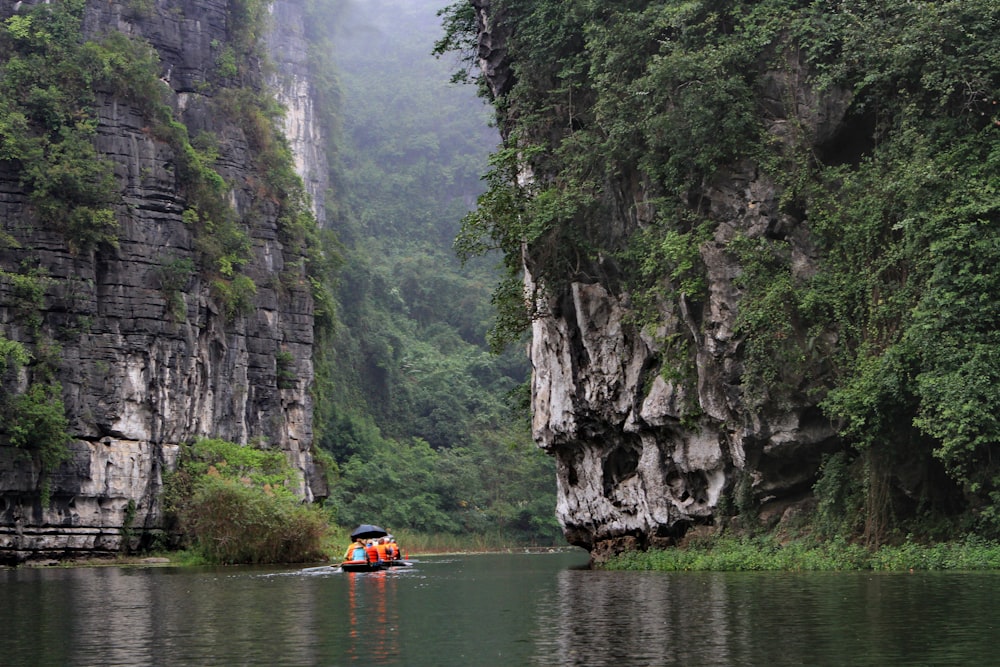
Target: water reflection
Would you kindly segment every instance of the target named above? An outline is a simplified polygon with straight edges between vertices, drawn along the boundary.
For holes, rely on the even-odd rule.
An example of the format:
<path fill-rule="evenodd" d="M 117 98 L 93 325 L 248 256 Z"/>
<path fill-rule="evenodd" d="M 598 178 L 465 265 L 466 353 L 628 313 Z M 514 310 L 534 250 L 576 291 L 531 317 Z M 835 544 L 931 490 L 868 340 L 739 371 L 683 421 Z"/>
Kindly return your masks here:
<path fill-rule="evenodd" d="M 331 596 L 317 585 L 325 577 L 338 576 L 333 568 L 323 568 L 322 576 L 275 577 L 249 569 L 222 569 L 214 571 L 108 568 L 7 571 L 0 580 L 0 590 L 7 612 L 0 634 L 0 664 L 7 666 L 82 665 L 311 665 L 327 659 L 315 640 L 322 626 L 343 626 L 342 608 L 327 603 Z"/>
<path fill-rule="evenodd" d="M 1000 586 L 997 573 L 921 573 L 917 575 L 857 573 L 666 573 L 596 572 L 566 570 L 557 574 L 557 595 L 538 601 L 537 613 L 541 621 L 535 637 L 537 648 L 533 665 L 608 665 L 854 665 L 919 664 L 951 665 L 982 664 L 985 656 L 992 656 L 991 637 L 1000 620 L 995 594 Z"/>
<path fill-rule="evenodd" d="M 391 570 L 367 573 L 346 573 L 348 590 L 349 642 L 346 657 L 351 662 L 364 662 L 377 665 L 395 664 L 400 655 L 398 638 L 399 620 L 396 579 Z"/>
<path fill-rule="evenodd" d="M 540 603 L 539 616 L 555 619 L 559 632 L 553 637 L 540 637 L 540 644 L 555 640 L 555 646 L 544 646 L 535 664 L 585 665 L 604 664 L 731 664 L 729 628 L 725 618 L 729 597 L 723 582 L 707 578 L 681 585 L 662 576 L 656 581 L 647 573 L 631 573 L 567 570 L 558 574 L 558 597 Z M 558 656 L 554 663 L 550 660 L 553 655 Z"/>
<path fill-rule="evenodd" d="M 570 569 L 586 558 L 575 554 L 499 555 L 428 559 L 415 568 L 396 568 L 378 573 L 343 573 L 330 566 L 289 570 L 243 568 L 197 569 L 0 569 L 0 663 L 3 667 L 189 665 L 403 665 L 414 667 L 537 665 L 686 665 L 967 665 L 996 663 L 993 637 L 1000 624 L 1000 573 L 929 573 L 882 575 L 867 573 L 668 573 L 607 572 Z"/>
<path fill-rule="evenodd" d="M 97 660 L 108 665 L 152 664 L 153 657 L 149 643 L 143 640 L 155 629 L 152 593 L 142 573 L 114 568 L 102 568 L 90 576 L 84 576 L 81 570 L 70 570 L 66 583 L 71 589 L 75 606 L 94 611 L 74 616 L 73 634 L 89 644 L 88 650 L 100 656 Z"/>

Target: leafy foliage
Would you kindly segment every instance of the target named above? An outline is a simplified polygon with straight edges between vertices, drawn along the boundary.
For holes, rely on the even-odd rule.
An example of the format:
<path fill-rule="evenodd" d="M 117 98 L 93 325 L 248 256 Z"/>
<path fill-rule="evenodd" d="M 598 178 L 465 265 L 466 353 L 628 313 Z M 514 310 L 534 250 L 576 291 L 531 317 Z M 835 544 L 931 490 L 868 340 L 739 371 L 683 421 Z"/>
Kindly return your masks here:
<path fill-rule="evenodd" d="M 7 406 L 13 418 L 5 423 L 4 430 L 13 446 L 35 451 L 44 470 L 50 470 L 67 457 L 66 445 L 69 439 L 67 429 L 68 425 L 61 397 L 61 385 L 56 382 L 45 384 L 36 382 L 29 386 L 25 392 L 12 396 Z"/>
<path fill-rule="evenodd" d="M 0 423 L 0 442 L 19 449 L 36 462 L 42 473 L 42 502 L 47 505 L 49 492 L 46 475 L 69 457 L 68 444 L 71 438 L 63 401 L 61 384 L 53 378 L 51 364 L 43 354 L 37 360 L 23 344 L 0 337 L 0 406 L 6 418 Z M 18 383 L 11 382 L 12 378 L 17 377 L 26 366 L 36 363 L 36 378 L 22 390 L 14 388 Z"/>
<path fill-rule="evenodd" d="M 78 37 L 84 2 L 73 0 L 53 6 L 41 5 L 27 13 L 11 16 L 0 28 L 0 52 L 4 57 L 0 80 L 0 159 L 16 165 L 41 221 L 61 227 L 71 242 L 84 249 L 101 242 L 115 243 L 116 222 L 112 211 L 114 180 L 110 163 L 97 155 L 93 142 L 96 132 L 96 119 L 91 108 L 94 102 L 93 85 L 102 72 L 102 48 L 97 45 L 81 45 Z"/>
<path fill-rule="evenodd" d="M 761 131 L 754 101 L 752 65 L 776 27 L 769 25 L 737 30 L 725 9 L 702 3 L 571 2 L 504 0 L 494 3 L 492 13 L 513 28 L 508 46 L 515 84 L 496 102 L 506 143 L 494 156 L 488 191 L 480 197 L 477 210 L 464 219 L 460 248 L 466 255 L 497 247 L 503 252 L 509 280 L 519 275 L 523 258 L 542 288 L 556 290 L 567 280 L 600 275 L 601 257 L 615 257 L 621 264 L 638 259 L 629 238 L 636 229 L 608 223 L 627 205 L 614 184 L 637 190 L 649 188 L 648 199 L 659 207 L 654 229 L 666 239 L 659 244 L 662 259 L 678 263 L 665 266 L 689 296 L 699 296 L 701 263 L 696 250 L 706 228 L 683 211 L 685 198 L 723 165 L 756 152 Z M 531 315 L 499 321 L 497 340 L 513 341 L 525 324 Z M 534 301 L 507 291 L 495 295 L 501 312 L 529 308 Z M 637 269 L 629 274 L 640 289 L 659 289 L 658 280 Z M 451 30 L 467 29 L 467 23 L 457 20 L 466 3 L 458 3 L 449 9 Z M 466 38 L 451 34 L 438 48 L 461 44 Z M 634 211 L 624 215 L 634 225 Z M 637 261 L 648 267 L 649 257 Z"/>
<path fill-rule="evenodd" d="M 183 448 L 177 470 L 166 482 L 164 497 L 167 511 L 174 519 L 176 528 L 211 563 L 274 563 L 324 560 L 322 546 L 329 528 L 326 519 L 318 508 L 302 505 L 288 486 L 296 482 L 297 472 L 290 467 L 282 452 L 258 449 L 216 439 L 203 439 Z"/>
<path fill-rule="evenodd" d="M 263 491 L 234 481 L 208 476 L 197 488 L 186 511 L 187 524 L 195 539 L 195 546 L 209 562 L 228 564 L 245 563 L 277 563 L 316 562 L 327 559 L 321 545 L 328 527 L 323 517 L 313 508 L 301 505 L 291 498 L 275 498 Z"/>

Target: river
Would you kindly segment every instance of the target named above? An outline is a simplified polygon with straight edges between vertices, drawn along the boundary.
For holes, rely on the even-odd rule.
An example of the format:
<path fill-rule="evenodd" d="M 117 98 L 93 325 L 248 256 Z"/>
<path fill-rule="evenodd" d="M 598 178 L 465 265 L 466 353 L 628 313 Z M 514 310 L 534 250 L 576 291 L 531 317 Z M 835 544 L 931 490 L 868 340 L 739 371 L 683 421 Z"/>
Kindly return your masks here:
<path fill-rule="evenodd" d="M 697 665 L 987 665 L 1000 660 L 996 639 L 1000 621 L 1000 573 L 670 573 L 590 571 L 585 552 L 502 554 L 419 558 L 414 566 L 378 573 L 348 574 L 329 567 L 287 568 L 194 568 L 154 567 L 22 568 L 0 571 L 0 663 L 6 667 L 145 665 L 334 666 L 338 665 L 487 666 L 611 665 L 616 666 Z"/>

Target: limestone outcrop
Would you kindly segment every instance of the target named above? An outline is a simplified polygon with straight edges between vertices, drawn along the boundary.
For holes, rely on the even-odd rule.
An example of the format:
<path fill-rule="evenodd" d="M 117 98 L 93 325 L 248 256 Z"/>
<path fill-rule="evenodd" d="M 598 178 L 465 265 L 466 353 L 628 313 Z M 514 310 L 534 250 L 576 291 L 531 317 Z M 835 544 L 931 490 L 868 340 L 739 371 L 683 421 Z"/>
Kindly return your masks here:
<path fill-rule="evenodd" d="M 25 343 L 37 355 L 42 341 L 53 355 L 71 432 L 70 459 L 46 474 L 23 450 L 0 446 L 0 560 L 117 553 L 127 540 L 149 540 L 162 523 L 159 495 L 164 475 L 175 465 L 179 444 L 204 436 L 281 449 L 301 475 L 295 491 L 306 501 L 327 493 L 312 457 L 312 407 L 308 390 L 312 381 L 313 303 L 301 249 L 287 239 L 278 219 L 278 204 L 261 198 L 246 129 L 217 112 L 209 83 L 216 75 L 216 65 L 231 36 L 230 4 L 224 0 L 159 0 L 150 3 L 108 2 L 87 2 L 83 30 L 92 36 L 111 29 L 148 41 L 157 51 L 174 118 L 186 125 L 190 137 L 206 131 L 218 138 L 218 158 L 213 166 L 230 186 L 230 204 L 250 238 L 251 258 L 242 271 L 257 287 L 250 307 L 235 315 L 226 311 L 203 272 L 175 270 L 197 262 L 196 236 L 183 215 L 187 203 L 178 182 L 177 158 L 169 144 L 155 137 L 141 108 L 109 91 L 97 91 L 98 153 L 113 161 L 121 198 L 116 210 L 118 244 L 78 251 L 58 232 L 35 223 L 27 194 L 10 168 L 0 172 L 0 221 L 6 242 L 0 250 L 0 326 L 6 339 Z M 287 122 L 301 177 L 315 196 L 322 194 L 321 148 L 304 77 L 305 46 L 286 43 L 274 50 L 290 113 Z M 37 303 L 38 322 L 28 323 L 13 278 L 29 266 L 45 288 Z M 284 27 L 301 21 L 301 4 L 293 0 L 273 2 L 274 16 Z M 2 19 L 33 3 L 7 3 L 0 11 Z M 282 30 L 281 38 L 294 39 L 302 31 Z M 263 81 L 263 72 L 249 72 L 249 80 Z M 19 382 L 27 383 L 30 366 Z"/>
<path fill-rule="evenodd" d="M 614 264 L 602 258 L 542 291 L 534 290 L 543 269 L 525 249 L 527 294 L 540 295 L 531 329 L 533 435 L 536 443 L 556 459 L 558 480 L 558 517 L 570 542 L 590 549 L 595 560 L 622 550 L 676 544 L 691 528 L 714 525 L 723 514 L 722 506 L 746 494 L 766 517 L 775 517 L 809 495 L 823 455 L 841 446 L 834 426 L 824 417 L 804 383 L 790 395 L 772 396 L 762 387 L 758 401 L 747 402 L 742 385 L 744 340 L 734 332 L 741 299 L 739 261 L 726 247 L 737 233 L 746 239 L 787 238 L 795 270 L 804 276 L 815 269 L 816 255 L 803 221 L 779 208 L 780 190 L 752 163 L 737 163 L 689 196 L 713 222 L 714 236 L 699 247 L 709 297 L 695 307 L 684 295 L 658 304 L 656 314 L 639 327 L 630 293 L 622 287 Z M 800 85 L 803 63 L 790 62 L 779 72 L 763 73 L 769 132 L 776 142 L 809 141 L 818 147 L 837 135 L 851 95 L 835 88 L 819 93 Z M 480 31 L 478 58 L 494 96 L 510 91 L 515 74 L 504 45 L 509 30 L 487 0 L 474 0 Z M 644 184 L 627 174 L 606 188 L 622 199 L 604 225 L 604 233 L 621 239 L 639 230 L 652 218 Z M 664 372 L 665 346 L 678 339 L 690 340 L 690 372 Z M 506 107 L 500 104 L 501 128 Z"/>

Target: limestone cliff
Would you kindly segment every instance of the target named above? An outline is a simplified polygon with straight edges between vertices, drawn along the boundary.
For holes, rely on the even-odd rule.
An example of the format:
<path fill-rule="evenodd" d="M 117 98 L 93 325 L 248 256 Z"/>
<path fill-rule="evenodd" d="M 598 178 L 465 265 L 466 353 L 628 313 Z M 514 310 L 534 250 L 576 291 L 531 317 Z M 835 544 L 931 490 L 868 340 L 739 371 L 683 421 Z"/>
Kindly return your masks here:
<path fill-rule="evenodd" d="M 179 444 L 204 436 L 283 450 L 301 475 L 296 492 L 308 501 L 326 492 L 311 455 L 313 304 L 300 245 L 290 240 L 279 219 L 279 203 L 262 195 L 260 166 L 253 160 L 254 131 L 220 110 L 220 61 L 231 52 L 237 4 L 223 0 L 161 0 L 144 3 L 88 1 L 82 27 L 88 37 L 115 30 L 155 48 L 169 107 L 191 138 L 206 132 L 217 138 L 217 157 L 211 167 L 227 182 L 229 205 L 249 239 L 249 259 L 240 271 L 255 285 L 252 302 L 235 312 L 225 307 L 209 274 L 197 267 L 200 240 L 184 212 L 190 206 L 180 180 L 175 148 L 152 131 L 148 110 L 113 90 L 96 91 L 97 153 L 114 163 L 117 243 L 79 249 L 59 231 L 38 222 L 15 165 L 5 164 L 0 174 L 0 220 L 5 241 L 0 251 L 0 324 L 5 339 L 23 342 L 37 359 L 47 347 L 60 386 L 72 437 L 69 460 L 45 475 L 37 462 L 14 447 L 0 447 L 0 559 L 13 562 L 29 557 L 118 552 L 125 528 L 140 537 L 162 525 L 158 498 L 164 473 L 174 465 Z M 314 195 L 322 193 L 322 170 L 303 72 L 305 46 L 293 43 L 302 31 L 273 32 L 284 42 L 274 49 L 288 109 L 287 129 L 296 150 L 297 169 Z M 29 313 L 18 293 L 18 279 L 29 266 L 42 289 Z M 275 2 L 272 9 L 283 27 L 301 22 L 299 2 Z M 243 85 L 261 85 L 265 77 L 259 62 L 240 63 Z M 35 3 L 6 3 L 0 12 L 3 20 Z M 37 369 L 30 364 L 15 381 L 25 387 Z M 50 502 L 42 503 L 42 487 L 48 490 Z"/>
<path fill-rule="evenodd" d="M 687 196 L 713 224 L 712 236 L 698 247 L 708 298 L 695 305 L 682 293 L 657 303 L 654 315 L 637 324 L 637 309 L 615 263 L 608 257 L 578 259 L 573 270 L 552 280 L 552 268 L 538 248 L 524 247 L 523 256 L 528 293 L 538 298 L 531 327 L 533 438 L 557 460 L 559 519 L 570 542 L 590 549 L 596 558 L 625 549 L 674 544 L 693 527 L 716 524 L 722 505 L 745 493 L 765 516 L 776 516 L 809 494 L 823 455 L 841 446 L 835 428 L 821 413 L 804 383 L 789 395 L 774 396 L 763 387 L 760 401 L 746 402 L 742 379 L 745 340 L 734 332 L 743 293 L 736 280 L 744 270 L 727 245 L 737 235 L 744 239 L 781 238 L 788 241 L 795 271 L 807 275 L 817 259 L 803 221 L 779 206 L 782 190 L 749 160 L 730 164 Z M 768 131 L 775 142 L 791 142 L 790 125 L 815 148 L 838 134 L 850 96 L 835 87 L 819 94 L 800 84 L 803 63 L 790 61 L 782 71 L 760 74 L 770 87 L 764 91 Z M 602 191 L 613 193 L 599 232 L 604 245 L 613 247 L 650 224 L 657 206 L 649 183 L 627 164 Z M 518 74 L 544 81 L 543 75 L 512 63 L 506 47 L 512 30 L 535 28 L 529 25 L 512 25 L 485 0 L 473 0 L 479 25 L 478 59 L 494 99 L 510 93 Z M 689 372 L 664 367 L 667 346 L 678 340 L 689 341 Z M 524 113 L 531 104 L 517 98 L 498 104 L 500 127 L 509 127 L 511 114 Z M 547 129 L 539 143 L 551 147 L 574 129 L 573 120 Z M 588 121 L 583 93 L 575 102 L 580 126 Z M 551 175 L 533 170 L 520 173 L 521 181 L 549 179 Z M 525 137 L 507 138 L 513 147 Z M 547 270 L 549 283 L 539 278 Z"/>
<path fill-rule="evenodd" d="M 296 171 L 302 179 L 318 224 L 323 225 L 326 220 L 324 204 L 329 181 L 325 150 L 326 140 L 319 113 L 309 66 L 308 42 L 304 23 L 306 19 L 301 0 L 279 0 L 269 4 L 271 18 L 268 45 L 271 59 L 278 69 L 272 84 L 279 100 L 284 105 L 283 130 L 292 150 Z"/>

